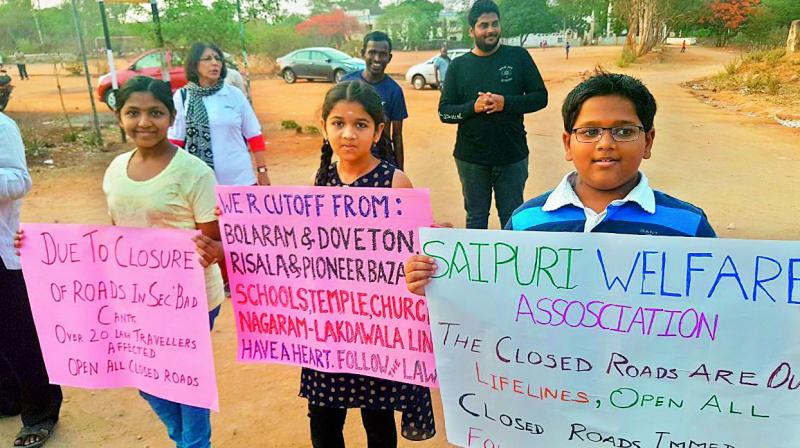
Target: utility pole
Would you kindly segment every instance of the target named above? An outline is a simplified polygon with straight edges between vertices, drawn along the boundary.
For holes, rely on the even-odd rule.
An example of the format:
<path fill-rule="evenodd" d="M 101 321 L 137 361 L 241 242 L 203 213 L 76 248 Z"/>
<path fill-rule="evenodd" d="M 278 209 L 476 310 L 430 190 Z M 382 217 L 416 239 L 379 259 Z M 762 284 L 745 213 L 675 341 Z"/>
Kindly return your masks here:
<path fill-rule="evenodd" d="M 116 100 L 119 87 L 117 75 L 115 67 L 109 29 L 104 0 L 98 0 L 98 4 L 100 12 L 103 29 L 105 46 L 107 58 L 112 85 L 112 92 L 109 98 L 113 98 L 113 101 L 109 101 L 110 105 L 115 111 L 117 107 Z M 122 143 L 126 142 L 126 137 L 125 132 L 120 126 L 121 137 Z"/>
<path fill-rule="evenodd" d="M 40 7 L 40 3 L 37 0 L 37 5 L 35 8 L 32 4 L 31 15 L 32 15 L 37 32 L 40 44 L 40 45 L 44 46 L 44 42 L 39 21 L 35 11 L 37 9 Z"/>
<path fill-rule="evenodd" d="M 166 54 L 159 15 L 158 7 L 156 0 L 150 0 L 151 10 L 154 26 L 154 30 L 157 44 L 160 50 L 161 60 L 161 66 L 162 80 L 168 83 L 170 82 L 170 76 L 168 68 L 167 70 Z"/>
<path fill-rule="evenodd" d="M 77 7 L 76 0 L 71 0 L 75 26 L 82 58 L 85 76 L 87 84 L 88 92 L 93 114 L 93 119 L 96 136 L 96 143 L 102 147 L 103 143 L 96 106 L 94 99 L 85 46 Z"/>

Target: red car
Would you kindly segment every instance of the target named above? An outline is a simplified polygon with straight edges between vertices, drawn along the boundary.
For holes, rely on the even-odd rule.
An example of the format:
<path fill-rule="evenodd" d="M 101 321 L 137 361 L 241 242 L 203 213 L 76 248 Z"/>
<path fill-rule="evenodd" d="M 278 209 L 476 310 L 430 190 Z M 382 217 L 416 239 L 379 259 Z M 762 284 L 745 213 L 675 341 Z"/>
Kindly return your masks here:
<path fill-rule="evenodd" d="M 161 79 L 161 53 L 157 50 L 150 50 L 137 57 L 133 63 L 127 68 L 117 71 L 117 78 L 120 86 L 133 76 L 142 75 L 158 79 Z M 179 55 L 173 54 L 170 50 L 166 50 L 166 65 L 170 75 L 170 84 L 173 92 L 187 84 L 187 80 L 183 66 L 183 60 Z M 110 109 L 115 110 L 116 102 L 111 88 L 112 86 L 110 74 L 106 74 L 99 77 L 97 88 L 97 96 L 99 100 L 107 104 Z"/>

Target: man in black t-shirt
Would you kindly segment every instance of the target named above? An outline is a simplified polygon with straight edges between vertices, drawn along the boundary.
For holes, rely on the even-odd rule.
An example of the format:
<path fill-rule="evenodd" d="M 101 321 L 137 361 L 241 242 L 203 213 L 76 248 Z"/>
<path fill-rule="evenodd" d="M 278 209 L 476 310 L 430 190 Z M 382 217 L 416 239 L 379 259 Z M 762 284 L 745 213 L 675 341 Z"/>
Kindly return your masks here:
<path fill-rule="evenodd" d="M 524 115 L 544 108 L 547 104 L 548 95 L 541 76 L 529 53 L 524 48 L 501 45 L 500 11 L 492 0 L 477 0 L 468 13 L 469 32 L 475 44 L 471 52 L 453 60 L 448 69 L 438 110 L 442 122 L 459 124 L 454 154 L 463 191 L 467 228 L 487 228 L 493 190 L 502 229 L 516 208 L 523 203 L 523 189 L 528 176 L 528 148 L 523 120 Z"/>

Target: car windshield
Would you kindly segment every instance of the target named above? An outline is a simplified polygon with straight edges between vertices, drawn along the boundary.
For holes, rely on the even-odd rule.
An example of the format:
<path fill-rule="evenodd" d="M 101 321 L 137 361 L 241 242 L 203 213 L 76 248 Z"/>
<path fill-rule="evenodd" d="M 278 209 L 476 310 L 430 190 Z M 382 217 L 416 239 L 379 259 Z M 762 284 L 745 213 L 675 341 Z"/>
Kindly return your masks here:
<path fill-rule="evenodd" d="M 328 49 L 330 50 L 325 50 L 324 53 L 333 59 L 338 60 L 346 59 L 350 59 L 352 57 L 351 56 L 339 50 L 333 49 Z"/>

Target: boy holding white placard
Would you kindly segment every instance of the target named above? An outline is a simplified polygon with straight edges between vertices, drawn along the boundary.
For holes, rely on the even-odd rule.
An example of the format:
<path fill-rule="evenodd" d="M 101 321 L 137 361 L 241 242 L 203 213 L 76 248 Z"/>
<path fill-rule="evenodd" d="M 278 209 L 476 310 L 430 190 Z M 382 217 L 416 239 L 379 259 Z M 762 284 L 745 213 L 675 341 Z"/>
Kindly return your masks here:
<path fill-rule="evenodd" d="M 577 86 L 569 93 L 562 107 L 564 130 L 562 137 L 566 159 L 574 164 L 575 170 L 564 177 L 554 190 L 527 201 L 514 212 L 504 229 L 567 232 L 588 232 L 699 237 L 716 237 L 702 209 L 651 188 L 645 175 L 638 170 L 642 160 L 650 158 L 655 135 L 653 123 L 657 107 L 655 99 L 641 81 L 627 75 L 608 73 L 600 71 Z M 406 284 L 411 292 L 422 295 L 436 268 L 433 258 L 416 254 L 405 263 Z"/>

